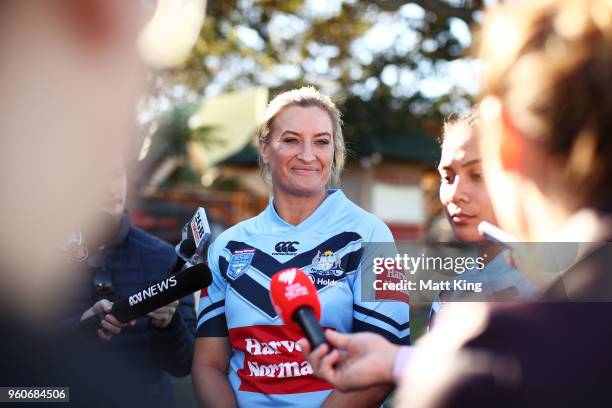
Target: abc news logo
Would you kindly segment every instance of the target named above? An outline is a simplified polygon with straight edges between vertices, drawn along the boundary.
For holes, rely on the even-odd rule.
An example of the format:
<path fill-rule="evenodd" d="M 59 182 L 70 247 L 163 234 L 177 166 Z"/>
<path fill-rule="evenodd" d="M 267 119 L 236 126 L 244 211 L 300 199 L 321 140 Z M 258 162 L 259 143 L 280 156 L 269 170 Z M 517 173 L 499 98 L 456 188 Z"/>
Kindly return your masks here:
<path fill-rule="evenodd" d="M 272 253 L 272 255 L 291 255 L 296 253 L 298 249 L 294 246 L 296 245 L 300 245 L 298 241 L 288 241 L 284 242 L 278 242 L 275 246 L 275 252 Z"/>

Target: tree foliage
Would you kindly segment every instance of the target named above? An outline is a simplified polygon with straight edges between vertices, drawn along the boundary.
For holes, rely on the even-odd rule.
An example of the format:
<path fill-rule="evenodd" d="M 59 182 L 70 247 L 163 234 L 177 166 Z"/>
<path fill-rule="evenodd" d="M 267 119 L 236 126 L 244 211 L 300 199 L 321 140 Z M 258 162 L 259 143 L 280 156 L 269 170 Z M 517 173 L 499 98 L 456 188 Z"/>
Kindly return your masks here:
<path fill-rule="evenodd" d="M 340 101 L 352 130 L 347 136 L 359 139 L 367 136 L 366 129 L 387 132 L 425 120 L 436 123 L 443 117 L 465 105 L 471 96 L 461 84 L 452 85 L 442 92 L 429 92 L 423 88 L 424 80 L 433 78 L 448 67 L 448 63 L 464 57 L 468 44 L 451 30 L 451 26 L 468 27 L 476 23 L 484 0 L 382 0 L 362 1 L 354 0 L 320 1 L 298 0 L 208 0 L 206 19 L 195 47 L 183 66 L 158 74 L 157 83 L 158 90 L 181 89 L 180 98 L 195 97 L 262 84 L 270 87 L 273 95 L 281 90 L 310 83 Z M 375 127 L 371 121 L 380 121 Z"/>

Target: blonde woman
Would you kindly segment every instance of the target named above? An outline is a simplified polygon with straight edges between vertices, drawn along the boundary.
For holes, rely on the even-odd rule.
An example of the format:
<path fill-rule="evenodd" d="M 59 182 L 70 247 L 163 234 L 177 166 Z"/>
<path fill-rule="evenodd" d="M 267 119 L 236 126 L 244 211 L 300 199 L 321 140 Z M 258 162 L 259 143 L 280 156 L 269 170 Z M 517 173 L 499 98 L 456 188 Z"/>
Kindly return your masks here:
<path fill-rule="evenodd" d="M 372 387 L 365 390 L 345 393 L 333 389 L 332 385 L 315 377 L 310 366 L 303 356 L 298 341 L 302 334 L 284 325 L 269 300 L 269 278 L 278 271 L 288 267 L 299 267 L 307 272 L 317 287 L 322 306 L 321 325 L 342 332 L 375 331 L 395 343 L 408 343 L 408 305 L 397 302 L 364 302 L 361 297 L 363 244 L 367 242 L 393 242 L 392 234 L 384 223 L 348 200 L 340 190 L 329 189 L 337 180 L 344 163 L 345 153 L 339 112 L 331 100 L 309 87 L 282 93 L 271 101 L 259 129 L 261 172 L 271 187 L 270 204 L 262 213 L 227 230 L 211 246 L 207 257 L 215 279 L 201 300 L 196 344 L 192 370 L 195 391 L 201 406 L 220 407 L 320 407 L 367 407 L 380 405 L 390 390 L 388 386 Z"/>

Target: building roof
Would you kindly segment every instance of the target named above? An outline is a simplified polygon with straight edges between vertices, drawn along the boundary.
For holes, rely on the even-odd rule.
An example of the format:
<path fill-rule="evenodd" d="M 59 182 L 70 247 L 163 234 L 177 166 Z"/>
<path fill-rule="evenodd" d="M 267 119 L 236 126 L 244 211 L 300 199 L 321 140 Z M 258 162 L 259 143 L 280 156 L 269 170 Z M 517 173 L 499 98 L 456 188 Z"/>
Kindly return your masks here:
<path fill-rule="evenodd" d="M 198 158 L 206 168 L 210 168 L 231 157 L 249 145 L 256 131 L 257 124 L 266 106 L 268 99 L 268 89 L 264 87 L 259 87 L 244 91 L 227 93 L 204 99 L 200 107 L 189 119 L 189 126 L 194 129 L 204 125 L 211 129 L 208 135 L 214 143 L 209 143 L 205 146 L 198 145 Z"/>
<path fill-rule="evenodd" d="M 436 164 L 440 158 L 440 146 L 430 135 L 421 130 L 411 130 L 403 134 L 385 134 L 373 136 L 369 139 L 367 145 L 359 147 L 356 143 L 351 145 L 352 150 L 360 156 L 368 156 L 374 153 L 379 153 L 383 159 L 415 162 L 425 164 Z"/>

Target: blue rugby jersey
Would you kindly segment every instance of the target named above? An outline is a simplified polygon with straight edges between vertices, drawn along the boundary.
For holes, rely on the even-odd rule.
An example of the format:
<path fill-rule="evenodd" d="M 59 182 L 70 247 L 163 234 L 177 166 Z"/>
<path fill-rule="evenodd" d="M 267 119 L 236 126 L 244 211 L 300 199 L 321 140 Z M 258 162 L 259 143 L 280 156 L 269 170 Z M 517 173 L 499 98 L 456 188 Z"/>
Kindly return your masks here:
<path fill-rule="evenodd" d="M 409 312 L 407 303 L 394 301 L 366 302 L 361 300 L 361 262 L 363 253 L 362 244 L 368 242 L 392 242 L 393 238 L 387 226 L 378 218 L 355 205 L 340 190 L 331 190 L 330 194 L 310 216 L 297 226 L 290 225 L 279 217 L 271 202 L 261 214 L 238 224 L 221 234 L 208 250 L 208 261 L 214 277 L 213 284 L 203 292 L 199 305 L 197 337 L 228 337 L 232 345 L 229 379 L 239 405 L 243 407 L 271 406 L 288 407 L 319 407 L 332 390 L 331 385 L 313 376 L 311 368 L 301 355 L 297 341 L 303 335 L 284 325 L 271 304 L 269 293 L 270 278 L 278 271 L 290 267 L 299 267 L 309 274 L 317 288 L 322 307 L 321 326 L 342 332 L 371 331 L 381 334 L 391 341 L 400 344 L 409 344 Z"/>

